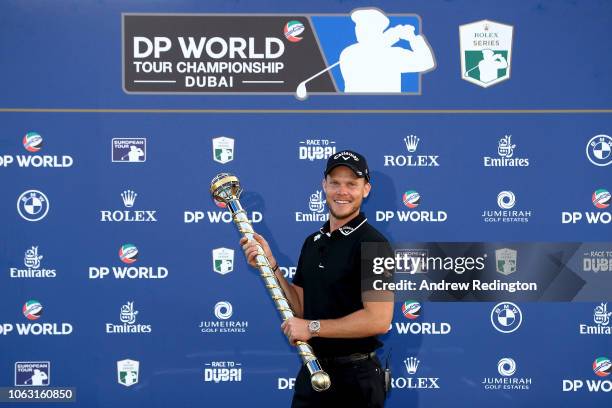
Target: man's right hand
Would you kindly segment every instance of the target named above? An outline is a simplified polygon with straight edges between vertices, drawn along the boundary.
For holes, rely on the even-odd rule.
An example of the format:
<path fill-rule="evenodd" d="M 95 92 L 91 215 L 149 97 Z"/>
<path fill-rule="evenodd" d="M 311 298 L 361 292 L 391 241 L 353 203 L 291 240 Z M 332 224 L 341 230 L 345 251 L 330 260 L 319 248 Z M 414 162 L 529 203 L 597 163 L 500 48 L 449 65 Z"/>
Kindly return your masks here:
<path fill-rule="evenodd" d="M 239 242 L 243 250 L 248 263 L 251 266 L 257 268 L 257 263 L 256 256 L 260 254 L 259 249 L 260 245 L 263 250 L 270 263 L 270 265 L 273 269 L 277 264 L 275 259 L 266 240 L 259 234 L 255 233 L 254 236 L 255 240 L 249 240 L 245 237 L 241 238 L 240 242 Z"/>

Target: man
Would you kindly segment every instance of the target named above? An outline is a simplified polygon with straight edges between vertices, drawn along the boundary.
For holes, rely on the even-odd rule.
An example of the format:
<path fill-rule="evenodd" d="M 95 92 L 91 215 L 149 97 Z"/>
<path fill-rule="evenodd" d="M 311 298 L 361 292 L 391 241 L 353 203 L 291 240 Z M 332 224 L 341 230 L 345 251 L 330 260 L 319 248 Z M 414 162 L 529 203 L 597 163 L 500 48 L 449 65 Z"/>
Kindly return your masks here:
<path fill-rule="evenodd" d="M 317 392 L 312 389 L 308 370 L 303 365 L 297 377 L 292 407 L 383 407 L 385 398 L 384 375 L 374 351 L 382 345 L 375 336 L 387 333 L 392 320 L 393 308 L 392 293 L 386 292 L 373 294 L 363 282 L 368 282 L 370 277 L 361 273 L 362 258 L 361 251 L 363 242 L 379 243 L 388 256 L 389 246 L 386 238 L 370 225 L 360 209 L 363 199 L 369 195 L 371 188 L 369 171 L 366 160 L 362 155 L 351 151 L 343 151 L 329 157 L 322 184 L 329 210 L 329 220 L 321 229 L 307 237 L 302 248 L 295 276 L 291 284 L 285 280 L 265 239 L 256 233 L 255 239 L 262 247 L 296 316 L 283 322 L 281 328 L 292 345 L 297 341 L 308 341 L 325 370 L 330 375 L 332 386 L 328 391 Z M 256 266 L 257 244 L 244 238 L 240 241 L 250 266 Z"/>
<path fill-rule="evenodd" d="M 339 58 L 341 71 L 345 85 L 344 92 L 381 93 L 402 93 L 402 73 L 413 73 L 424 72 L 434 68 L 435 62 L 431 49 L 422 35 L 415 35 L 415 27 L 408 25 L 400 25 L 387 29 L 390 23 L 389 18 L 378 9 L 358 9 L 351 13 L 351 18 L 355 24 L 355 32 L 357 43 L 350 45 L 343 50 Z M 411 50 L 394 45 L 403 39 L 409 43 Z"/>

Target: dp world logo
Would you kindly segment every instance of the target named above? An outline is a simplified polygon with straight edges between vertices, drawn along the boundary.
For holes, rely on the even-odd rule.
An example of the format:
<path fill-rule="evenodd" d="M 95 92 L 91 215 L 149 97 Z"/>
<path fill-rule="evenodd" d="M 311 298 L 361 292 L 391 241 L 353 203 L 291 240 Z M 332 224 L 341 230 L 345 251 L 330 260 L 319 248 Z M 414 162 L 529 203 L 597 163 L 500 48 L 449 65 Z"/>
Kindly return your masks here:
<path fill-rule="evenodd" d="M 412 300 L 408 300 L 403 303 L 402 308 L 402 312 L 406 318 L 413 320 L 417 319 L 419 317 L 421 310 L 421 306 L 419 302 L 417 301 Z"/>
<path fill-rule="evenodd" d="M 35 132 L 28 132 L 24 137 L 22 142 L 25 149 L 30 152 L 38 152 L 42 147 L 43 143 L 43 139 L 41 135 Z"/>
<path fill-rule="evenodd" d="M 28 300 L 23 306 L 22 311 L 25 317 L 29 320 L 38 320 L 42 316 L 43 310 L 43 306 L 39 301 L 35 300 Z"/>
<path fill-rule="evenodd" d="M 597 357 L 593 363 L 593 370 L 596 375 L 600 377 L 605 377 L 609 376 L 612 371 L 612 363 L 609 358 L 605 357 Z"/>
<path fill-rule="evenodd" d="M 517 330 L 520 326 L 522 322 L 522 313 L 519 307 L 515 304 L 511 302 L 499 302 L 493 309 L 490 316 L 493 327 L 498 331 L 502 333 L 511 333 Z"/>
<path fill-rule="evenodd" d="M 132 244 L 125 244 L 120 247 L 119 252 L 119 257 L 122 262 L 129 264 L 136 262 L 138 258 L 138 250 L 136 246 Z"/>
<path fill-rule="evenodd" d="M 47 215 L 49 208 L 49 201 L 45 194 L 37 190 L 29 190 L 22 193 L 17 200 L 17 209 L 20 216 L 25 220 L 33 222 L 41 220 Z"/>

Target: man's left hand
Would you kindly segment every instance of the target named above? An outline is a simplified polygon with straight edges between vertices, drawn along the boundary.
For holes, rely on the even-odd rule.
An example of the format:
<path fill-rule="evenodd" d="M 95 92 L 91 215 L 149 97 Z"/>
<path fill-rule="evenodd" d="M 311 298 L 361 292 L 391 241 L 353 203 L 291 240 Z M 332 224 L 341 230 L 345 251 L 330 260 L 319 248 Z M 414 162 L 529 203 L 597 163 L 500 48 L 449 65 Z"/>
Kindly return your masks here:
<path fill-rule="evenodd" d="M 303 341 L 305 342 L 312 338 L 308 325 L 308 321 L 306 320 L 295 317 L 293 317 L 286 320 L 282 323 L 281 328 L 284 333 L 287 337 L 292 345 L 296 345 L 296 341 Z"/>

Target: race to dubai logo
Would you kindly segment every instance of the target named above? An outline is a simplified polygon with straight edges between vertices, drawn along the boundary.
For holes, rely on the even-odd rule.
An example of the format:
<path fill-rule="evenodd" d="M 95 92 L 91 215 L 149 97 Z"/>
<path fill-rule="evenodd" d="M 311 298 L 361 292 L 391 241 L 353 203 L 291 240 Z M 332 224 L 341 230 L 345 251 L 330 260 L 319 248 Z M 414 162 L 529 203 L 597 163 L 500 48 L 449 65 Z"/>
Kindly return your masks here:
<path fill-rule="evenodd" d="M 497 84 L 510 78 L 512 50 L 513 28 L 512 26 L 488 20 L 483 20 L 459 26 L 462 79 L 485 88 Z"/>
<path fill-rule="evenodd" d="M 349 14 L 250 15 L 246 14 L 149 14 L 127 13 L 122 14 L 123 88 L 126 93 L 220 93 L 293 95 L 302 101 L 312 94 L 396 94 L 417 95 L 421 93 L 421 76 L 436 67 L 433 52 L 424 35 L 421 18 L 415 14 L 387 14 L 376 8 L 357 8 Z"/>

